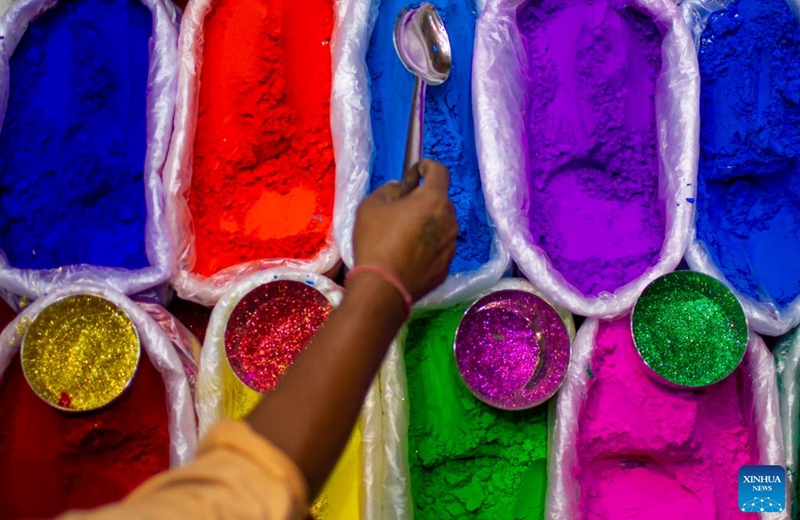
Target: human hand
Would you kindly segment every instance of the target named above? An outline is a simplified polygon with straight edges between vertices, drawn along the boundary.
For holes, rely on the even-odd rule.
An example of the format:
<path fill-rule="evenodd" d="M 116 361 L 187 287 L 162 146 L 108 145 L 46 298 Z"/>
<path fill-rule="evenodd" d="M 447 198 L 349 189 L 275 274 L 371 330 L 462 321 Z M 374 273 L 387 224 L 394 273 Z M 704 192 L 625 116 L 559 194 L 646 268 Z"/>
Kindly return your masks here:
<path fill-rule="evenodd" d="M 398 278 L 416 301 L 437 287 L 446 279 L 451 261 L 455 252 L 458 229 L 454 207 L 448 196 L 449 180 L 449 171 L 443 164 L 424 159 L 413 167 L 425 182 L 406 196 L 401 198 L 401 185 L 397 182 L 390 182 L 376 190 L 362 202 L 358 209 L 353 240 L 355 265 L 370 265 L 386 270 Z"/>

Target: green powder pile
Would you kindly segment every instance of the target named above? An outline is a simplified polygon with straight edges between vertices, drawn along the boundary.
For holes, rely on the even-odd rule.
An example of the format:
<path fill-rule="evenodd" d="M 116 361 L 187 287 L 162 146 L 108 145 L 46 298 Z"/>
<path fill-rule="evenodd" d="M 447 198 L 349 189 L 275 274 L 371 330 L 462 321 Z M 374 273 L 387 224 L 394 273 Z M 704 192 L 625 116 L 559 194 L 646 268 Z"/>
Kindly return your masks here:
<path fill-rule="evenodd" d="M 523 412 L 502 412 L 482 403 L 471 394 L 458 374 L 453 353 L 454 334 L 465 309 L 461 307 L 429 314 L 416 319 L 410 324 L 405 345 L 405 358 L 408 381 L 410 410 L 409 451 L 412 490 L 416 519 L 475 518 L 505 520 L 543 520 L 546 486 L 546 450 L 547 428 L 545 407 Z"/>

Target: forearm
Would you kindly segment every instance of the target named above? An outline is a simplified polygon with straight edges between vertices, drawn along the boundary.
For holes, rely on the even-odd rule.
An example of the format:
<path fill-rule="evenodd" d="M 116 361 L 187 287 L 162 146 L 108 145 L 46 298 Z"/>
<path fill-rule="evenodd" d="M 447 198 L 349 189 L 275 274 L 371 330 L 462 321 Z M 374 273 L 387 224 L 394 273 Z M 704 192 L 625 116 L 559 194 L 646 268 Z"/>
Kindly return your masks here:
<path fill-rule="evenodd" d="M 249 419 L 252 426 L 294 460 L 306 478 L 312 496 L 318 491 L 339 456 L 357 419 L 363 400 L 387 350 L 405 318 L 405 308 L 402 299 L 393 287 L 378 277 L 365 273 L 354 277 L 341 304 L 332 314 L 324 326 L 312 340 L 274 391 L 268 394 Z"/>

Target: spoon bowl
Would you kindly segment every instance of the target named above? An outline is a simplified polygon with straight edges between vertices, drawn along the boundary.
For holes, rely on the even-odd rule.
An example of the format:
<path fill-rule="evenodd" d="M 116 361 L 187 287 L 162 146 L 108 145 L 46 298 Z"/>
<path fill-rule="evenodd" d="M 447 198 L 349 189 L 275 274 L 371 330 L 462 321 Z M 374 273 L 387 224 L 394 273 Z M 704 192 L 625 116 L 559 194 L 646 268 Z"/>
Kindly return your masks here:
<path fill-rule="evenodd" d="M 406 69 L 413 74 L 421 78 L 426 84 L 434 86 L 442 84 L 448 79 L 452 65 L 452 55 L 449 37 L 442 20 L 435 7 L 427 3 L 423 3 L 417 8 L 405 9 L 400 12 L 397 18 L 394 29 L 394 46 L 399 57 Z"/>

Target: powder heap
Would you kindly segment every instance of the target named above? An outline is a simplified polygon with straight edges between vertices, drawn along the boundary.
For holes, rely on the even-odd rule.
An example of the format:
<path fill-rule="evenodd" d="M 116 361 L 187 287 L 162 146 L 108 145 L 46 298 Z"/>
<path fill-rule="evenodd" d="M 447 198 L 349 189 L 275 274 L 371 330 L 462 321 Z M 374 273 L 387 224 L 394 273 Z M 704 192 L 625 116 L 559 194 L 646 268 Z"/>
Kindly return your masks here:
<path fill-rule="evenodd" d="M 223 0 L 213 3 L 204 25 L 204 49 L 189 205 L 192 213 L 196 245 L 195 272 L 207 277 L 224 268 L 249 261 L 272 258 L 311 259 L 325 246 L 330 229 L 334 202 L 335 170 L 329 115 L 331 79 L 330 41 L 333 22 L 332 0 Z"/>
<path fill-rule="evenodd" d="M 20 268 L 42 269 L 80 263 L 136 269 L 148 266 L 145 250 L 145 188 L 143 175 L 146 147 L 146 99 L 149 59 L 148 42 L 153 28 L 150 10 L 134 0 L 77 0 L 59 3 L 31 23 L 11 59 L 10 95 L 0 138 L 0 245 L 11 265 Z"/>
<path fill-rule="evenodd" d="M 553 266 L 571 284 L 588 296 L 613 291 L 636 278 L 657 262 L 665 231 L 664 209 L 658 194 L 659 175 L 655 110 L 655 82 L 661 70 L 661 36 L 654 20 L 617 0 L 545 0 L 527 3 L 518 11 L 518 22 L 531 71 L 527 103 L 527 154 L 530 197 L 527 209 L 532 241 L 547 254 Z"/>
<path fill-rule="evenodd" d="M 757 439 L 753 424 L 751 384 L 746 365 L 739 368 L 726 380 L 705 390 L 691 391 L 668 390 L 647 376 L 633 345 L 629 317 L 611 323 L 601 323 L 597 335 L 586 398 L 580 414 L 576 447 L 579 460 L 576 475 L 581 492 L 582 519 L 643 518 L 650 520 L 690 520 L 743 519 L 751 517 L 737 510 L 738 470 L 742 465 L 757 464 Z"/>
<path fill-rule="evenodd" d="M 0 481 L 4 484 L 0 494 L 0 510 L 5 518 L 51 518 L 69 509 L 90 508 L 120 500 L 141 483 L 169 466 L 169 441 L 166 393 L 162 378 L 144 353 L 131 385 L 120 398 L 101 411 L 87 414 L 72 414 L 58 411 L 39 399 L 25 381 L 18 356 L 14 358 L 0 381 Z"/>
<path fill-rule="evenodd" d="M 409 456 L 415 519 L 459 519 L 469 517 L 534 520 L 543 518 L 546 487 L 546 412 L 544 407 L 522 412 L 503 412 L 482 403 L 471 394 L 460 378 L 455 363 L 453 348 L 454 334 L 466 308 L 460 307 L 434 313 L 416 319 L 410 324 L 405 346 L 410 409 Z"/>
<path fill-rule="evenodd" d="M 425 106 L 423 156 L 444 163 L 451 171 L 451 185 L 449 194 L 455 206 L 459 225 L 456 254 L 450 268 L 454 272 L 475 271 L 489 260 L 492 238 L 492 234 L 487 217 L 480 179 L 475 142 L 472 109 L 471 79 L 473 46 L 476 12 L 473 0 L 432 0 L 432 4 L 436 7 L 444 22 L 449 34 L 452 53 L 452 70 L 449 78 L 443 85 L 427 88 Z M 388 181 L 400 179 L 405 152 L 406 136 L 414 82 L 412 74 L 407 71 L 396 54 L 393 43 L 393 29 L 398 12 L 409 5 L 408 0 L 382 0 L 369 46 L 367 60 L 371 78 L 371 115 L 373 138 L 376 150 L 372 171 L 371 186 L 373 190 Z"/>
<path fill-rule="evenodd" d="M 697 237 L 707 245 L 713 259 L 727 279 L 738 291 L 757 300 L 786 306 L 800 294 L 800 195 L 796 186 L 800 180 L 800 46 L 800 24 L 784 0 L 739 0 L 731 3 L 727 9 L 712 15 L 701 39 L 699 59 L 702 82 L 701 99 L 701 155 L 699 167 Z"/>

